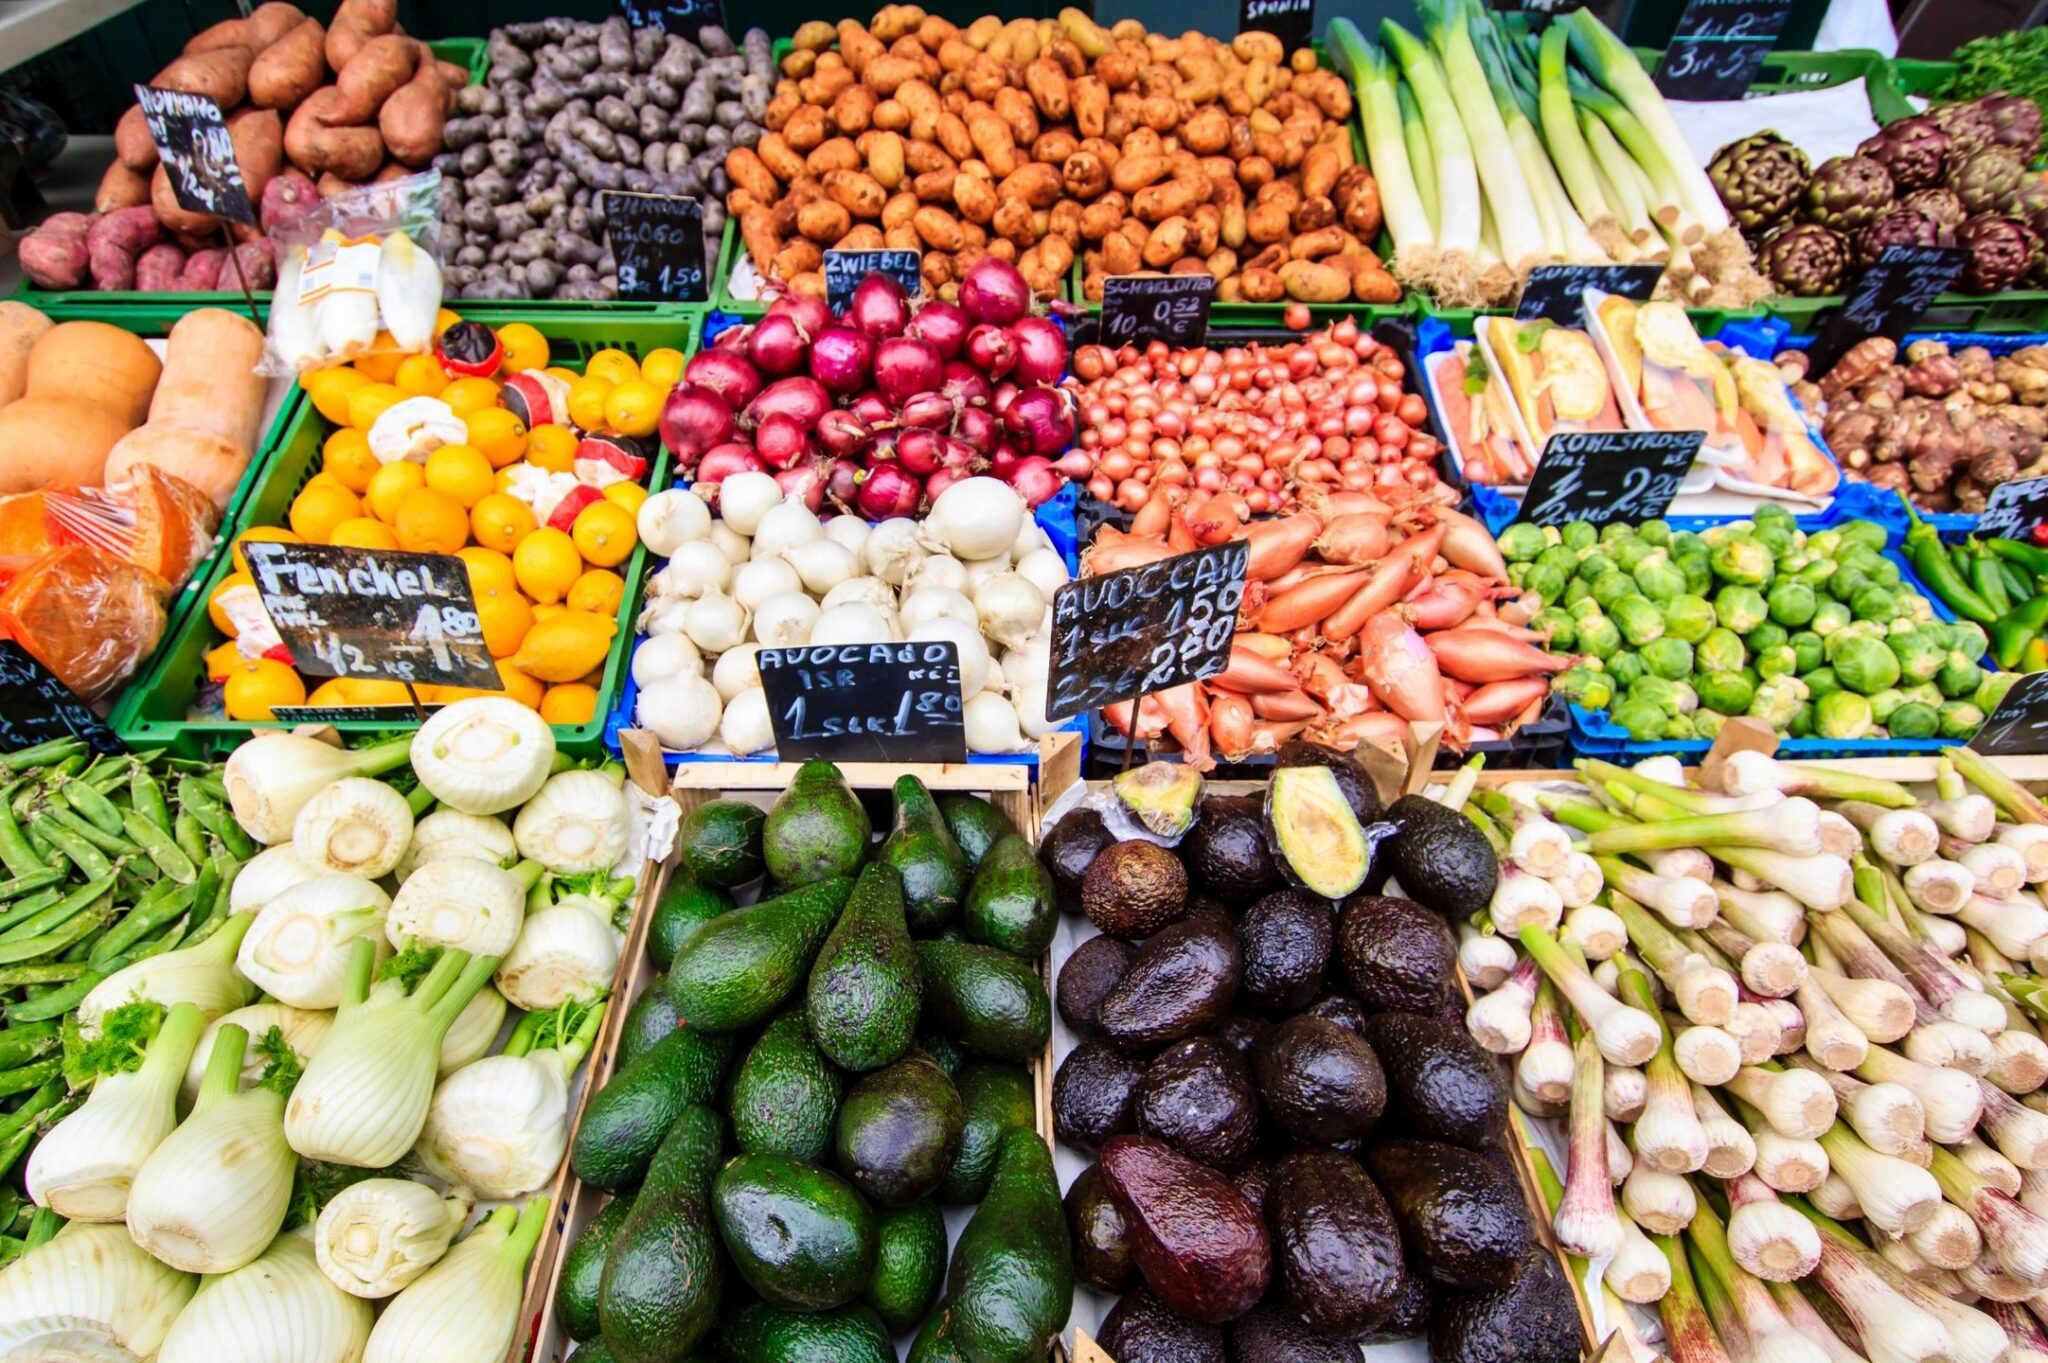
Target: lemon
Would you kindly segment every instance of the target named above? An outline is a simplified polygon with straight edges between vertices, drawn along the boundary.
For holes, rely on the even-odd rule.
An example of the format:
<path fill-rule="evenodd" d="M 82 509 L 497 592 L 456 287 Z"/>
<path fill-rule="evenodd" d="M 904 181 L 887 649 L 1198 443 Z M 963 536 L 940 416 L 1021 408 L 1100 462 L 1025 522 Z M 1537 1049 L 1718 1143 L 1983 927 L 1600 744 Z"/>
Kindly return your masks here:
<path fill-rule="evenodd" d="M 567 533 L 551 527 L 543 527 L 533 531 L 520 540 L 512 555 L 515 575 L 521 590 L 533 601 L 540 604 L 559 603 L 583 571 L 583 564 L 575 543 Z"/>
<path fill-rule="evenodd" d="M 399 503 L 393 525 L 401 549 L 414 552 L 453 554 L 468 542 L 469 526 L 466 511 L 454 497 L 432 488 L 421 488 L 406 494 Z"/>
<path fill-rule="evenodd" d="M 531 509 L 526 503 L 506 492 L 496 491 L 483 496 L 471 509 L 470 516 L 472 530 L 477 544 L 501 553 L 510 553 L 534 531 L 536 523 Z"/>
<path fill-rule="evenodd" d="M 406 396 L 394 384 L 373 382 L 356 389 L 347 399 L 347 424 L 366 432 L 379 416 Z"/>
<path fill-rule="evenodd" d="M 322 417 L 335 424 L 349 424 L 349 401 L 358 390 L 371 386 L 369 378 L 352 368 L 331 368 L 310 371 L 301 376 L 300 383 Z"/>
<path fill-rule="evenodd" d="M 629 436 L 642 437 L 654 434 L 658 427 L 668 389 L 641 379 L 628 379 L 620 382 L 611 389 L 605 400 L 604 418 L 613 430 Z"/>
<path fill-rule="evenodd" d="M 481 452 L 469 445 L 445 445 L 430 452 L 425 463 L 426 487 L 448 494 L 466 510 L 474 506 L 494 489 L 493 469 Z"/>
<path fill-rule="evenodd" d="M 617 627 L 614 619 L 585 611 L 565 610 L 537 622 L 526 635 L 512 661 L 522 671 L 540 681 L 554 683 L 576 681 L 604 662 Z"/>
<path fill-rule="evenodd" d="M 659 386 L 665 390 L 674 386 L 680 379 L 685 366 L 685 357 L 680 351 L 669 347 L 661 347 L 648 352 L 640 361 L 640 377 L 648 382 Z"/>
<path fill-rule="evenodd" d="M 528 436 L 527 426 L 513 413 L 501 406 L 477 410 L 463 415 L 469 438 L 467 443 L 481 452 L 494 468 L 502 468 L 518 460 L 524 453 Z"/>
<path fill-rule="evenodd" d="M 221 681 L 245 664 L 236 641 L 231 639 L 206 651 L 202 658 L 206 675 L 210 680 Z"/>
<path fill-rule="evenodd" d="M 229 675 L 224 690 L 224 704 L 228 718 L 239 721 L 270 720 L 273 707 L 303 705 L 307 697 L 304 680 L 290 666 L 262 657 Z"/>
<path fill-rule="evenodd" d="M 565 604 L 572 610 L 580 610 L 615 617 L 622 600 L 625 584 L 619 575 L 606 569 L 594 568 L 580 575 L 567 593 Z"/>
<path fill-rule="evenodd" d="M 516 589 L 516 580 L 510 558 L 503 553 L 485 546 L 472 545 L 458 551 L 456 556 L 464 561 L 473 591 L 479 595 L 493 589 Z"/>
<path fill-rule="evenodd" d="M 586 376 L 603 379 L 614 384 L 628 380 L 636 380 L 642 377 L 640 365 L 623 351 L 615 348 L 605 348 L 594 353 L 585 366 Z"/>
<path fill-rule="evenodd" d="M 547 367 L 549 359 L 549 342 L 534 326 L 521 322 L 516 322 L 500 327 L 496 333 L 504 351 L 502 367 L 505 372 L 514 373 Z"/>
<path fill-rule="evenodd" d="M 526 462 L 551 472 L 562 473 L 572 472 L 575 453 L 578 443 L 575 432 L 570 427 L 559 425 L 545 425 L 530 431 L 525 454 Z"/>
<path fill-rule="evenodd" d="M 637 543 L 635 514 L 612 502 L 600 499 L 587 505 L 576 517 L 572 527 L 573 544 L 582 558 L 596 567 L 608 568 L 626 560 Z"/>
<path fill-rule="evenodd" d="M 644 486 L 633 482 L 621 480 L 604 486 L 601 494 L 605 500 L 614 503 L 637 517 L 637 513 L 650 494 Z"/>
<path fill-rule="evenodd" d="M 350 704 L 362 706 L 410 706 L 410 699 L 402 682 L 371 678 L 356 678 L 349 681 Z"/>
<path fill-rule="evenodd" d="M 596 714 L 597 692 L 594 687 L 580 683 L 568 683 L 548 687 L 538 708 L 542 718 L 552 725 L 579 725 L 589 723 Z"/>
<path fill-rule="evenodd" d="M 449 381 L 439 393 L 439 398 L 458 416 L 466 416 L 472 412 L 497 406 L 501 387 L 490 378 L 467 376 Z"/>
<path fill-rule="evenodd" d="M 504 695 L 536 710 L 545 696 L 542 684 L 518 669 L 508 659 L 498 658 L 495 663 L 504 687 Z"/>
<path fill-rule="evenodd" d="M 408 396 L 436 396 L 448 385 L 450 377 L 433 354 L 416 354 L 407 356 L 398 364 L 392 382 L 402 392 Z"/>
<path fill-rule="evenodd" d="M 577 381 L 570 389 L 567 404 L 568 417 L 575 425 L 585 430 L 603 429 L 606 421 L 606 404 L 615 386 L 613 381 L 597 375 L 589 375 Z"/>
<path fill-rule="evenodd" d="M 358 516 L 342 522 L 333 529 L 328 542 L 338 546 L 376 550 L 394 550 L 400 547 L 392 528 L 371 516 Z"/>
<path fill-rule="evenodd" d="M 406 354 L 388 330 L 379 330 L 368 353 L 357 357 L 352 362 L 358 370 L 376 382 L 389 384 Z"/>
<path fill-rule="evenodd" d="M 332 432 L 322 445 L 322 471 L 334 477 L 351 491 L 359 494 L 365 491 L 370 480 L 381 465 L 370 449 L 366 431 L 344 425 Z"/>
<path fill-rule="evenodd" d="M 382 466 L 371 478 L 365 493 L 365 499 L 372 515 L 388 524 L 394 522 L 400 503 L 410 493 L 425 486 L 425 472 L 422 465 L 408 461 L 399 461 Z"/>
<path fill-rule="evenodd" d="M 244 531 L 235 540 L 232 555 L 235 568 L 246 575 L 250 571 L 249 564 L 241 549 L 242 544 L 253 542 L 302 543 L 301 537 L 286 528 L 274 526 L 256 526 Z"/>
<path fill-rule="evenodd" d="M 477 595 L 478 616 L 487 648 L 494 658 L 505 658 L 515 654 L 534 623 L 533 609 L 522 595 L 509 588 L 500 588 Z"/>
<path fill-rule="evenodd" d="M 344 521 L 360 516 L 363 511 L 359 498 L 337 479 L 322 475 L 311 480 L 292 502 L 288 517 L 292 531 L 304 541 L 319 544 L 327 543 L 335 527 Z"/>
<path fill-rule="evenodd" d="M 348 679 L 330 678 L 320 683 L 307 697 L 305 704 L 315 707 L 345 707 L 353 704 Z"/>

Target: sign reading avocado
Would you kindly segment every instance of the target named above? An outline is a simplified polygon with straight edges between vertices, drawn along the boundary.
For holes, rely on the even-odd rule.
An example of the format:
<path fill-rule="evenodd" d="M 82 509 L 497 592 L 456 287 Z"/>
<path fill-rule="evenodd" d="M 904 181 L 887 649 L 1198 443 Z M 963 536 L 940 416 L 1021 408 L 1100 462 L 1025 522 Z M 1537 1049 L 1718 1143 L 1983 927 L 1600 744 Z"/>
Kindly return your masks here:
<path fill-rule="evenodd" d="M 1545 445 L 1516 520 L 1543 525 L 1562 525 L 1573 520 L 1638 522 L 1664 515 L 1703 443 L 1704 432 L 1616 431 L 1612 432 L 1565 432 L 1552 435 Z"/>
<path fill-rule="evenodd" d="M 1086 578 L 1061 586 L 1054 596 L 1050 665 L 1045 719 L 1057 720 L 1215 675 L 1227 666 L 1245 586 L 1250 544 L 1239 540 L 1103 576 Z"/>
<path fill-rule="evenodd" d="M 756 658 L 769 710 L 779 760 L 886 763 L 960 762 L 965 760 L 964 702 L 957 645 L 947 640 L 762 648 Z"/>
<path fill-rule="evenodd" d="M 485 642 L 464 562 L 453 556 L 294 543 L 252 543 L 242 546 L 264 608 L 301 673 L 317 676 L 382 678 L 409 684 L 433 684 L 499 691 L 504 684 Z"/>
<path fill-rule="evenodd" d="M 45 742 L 74 736 L 84 739 L 97 753 L 119 753 L 126 750 L 121 741 L 93 710 L 16 640 L 0 640 L 0 754 L 15 752 Z"/>

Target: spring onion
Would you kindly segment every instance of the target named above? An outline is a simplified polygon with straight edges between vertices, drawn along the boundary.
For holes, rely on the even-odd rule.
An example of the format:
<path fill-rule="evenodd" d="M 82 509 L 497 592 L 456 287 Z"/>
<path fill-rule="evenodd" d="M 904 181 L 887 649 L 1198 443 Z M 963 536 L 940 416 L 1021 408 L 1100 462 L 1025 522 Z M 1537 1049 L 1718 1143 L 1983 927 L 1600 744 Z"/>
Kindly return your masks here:
<path fill-rule="evenodd" d="M 1525 948 L 1576 1011 L 1598 1041 L 1603 1056 L 1613 1064 L 1640 1065 L 1656 1051 L 1662 1033 L 1654 1018 L 1609 996 L 1552 935 L 1534 927 L 1524 927 L 1518 935 Z"/>

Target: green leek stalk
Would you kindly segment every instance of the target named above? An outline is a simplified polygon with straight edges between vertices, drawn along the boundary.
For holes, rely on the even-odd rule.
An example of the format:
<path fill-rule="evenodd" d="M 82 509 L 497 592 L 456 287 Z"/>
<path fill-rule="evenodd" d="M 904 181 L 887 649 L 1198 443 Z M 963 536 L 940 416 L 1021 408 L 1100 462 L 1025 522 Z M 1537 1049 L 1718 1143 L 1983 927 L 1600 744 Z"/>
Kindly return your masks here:
<path fill-rule="evenodd" d="M 1614 220 L 1614 212 L 1600 186 L 1593 159 L 1576 118 L 1566 77 L 1568 34 L 1562 25 L 1554 24 L 1544 33 L 1540 49 L 1538 110 L 1549 156 L 1575 207 L 1593 236 L 1612 252 L 1620 236 Z"/>
<path fill-rule="evenodd" d="M 1480 191 L 1471 147 L 1446 82 L 1445 74 L 1428 45 L 1389 19 L 1382 24 L 1382 40 L 1398 62 L 1422 116 L 1434 154 L 1440 215 L 1435 217 L 1437 245 L 1445 251 L 1469 255 L 1478 243 L 1480 226 Z"/>
<path fill-rule="evenodd" d="M 1730 221 L 1714 187 L 1697 163 L 1665 100 L 1633 52 L 1590 11 L 1580 10 L 1558 21 L 1568 28 L 1571 44 L 1581 63 L 1594 73 L 1605 86 L 1615 93 L 1650 135 L 1677 176 L 1683 202 L 1689 213 L 1711 232 L 1730 231 Z"/>
<path fill-rule="evenodd" d="M 1413 184 L 1427 220 L 1433 225 L 1440 221 L 1435 153 L 1413 94 L 1407 85 L 1396 80 L 1394 84 L 1405 150 Z"/>
<path fill-rule="evenodd" d="M 1574 70 L 1568 70 L 1566 80 L 1575 104 L 1606 131 L 1619 157 L 1609 162 L 1611 176 L 1632 175 L 1644 192 L 1647 211 L 1653 221 L 1670 227 L 1688 216 L 1677 187 L 1677 179 L 1660 147 L 1624 104 Z M 1588 126 L 1589 143 L 1598 155 L 1600 148 Z"/>
<path fill-rule="evenodd" d="M 1657 1235 L 1650 1239 L 1664 1255 L 1671 1268 L 1671 1288 L 1657 1305 L 1664 1328 L 1667 1348 L 1675 1363 L 1730 1363 L 1729 1357 L 1713 1327 L 1691 1273 L 1685 1248 L 1677 1237 Z"/>
<path fill-rule="evenodd" d="M 1403 253 L 1430 246 L 1434 239 L 1433 215 L 1419 191 L 1409 160 L 1395 78 L 1386 55 L 1365 40 L 1351 20 L 1339 17 L 1330 24 L 1328 46 L 1340 68 L 1347 72 L 1357 93 L 1369 157 L 1379 189 L 1384 219 L 1395 244 L 1396 262 Z"/>
<path fill-rule="evenodd" d="M 1501 111 L 1492 98 L 1464 18 L 1463 0 L 1448 0 L 1443 10 L 1433 5 L 1423 11 L 1430 38 L 1443 65 L 1451 99 L 1470 144 L 1481 188 L 1492 208 L 1505 262 L 1520 275 L 1544 258 L 1546 246 L 1531 189 L 1518 162 Z"/>
<path fill-rule="evenodd" d="M 1548 256 L 1555 259 L 1567 256 L 1566 231 L 1557 214 L 1556 204 L 1547 191 L 1545 180 L 1549 173 L 1547 154 L 1529 121 L 1496 86 L 1494 96 L 1504 124 L 1509 145 L 1519 166 L 1522 180 L 1527 187 Z"/>

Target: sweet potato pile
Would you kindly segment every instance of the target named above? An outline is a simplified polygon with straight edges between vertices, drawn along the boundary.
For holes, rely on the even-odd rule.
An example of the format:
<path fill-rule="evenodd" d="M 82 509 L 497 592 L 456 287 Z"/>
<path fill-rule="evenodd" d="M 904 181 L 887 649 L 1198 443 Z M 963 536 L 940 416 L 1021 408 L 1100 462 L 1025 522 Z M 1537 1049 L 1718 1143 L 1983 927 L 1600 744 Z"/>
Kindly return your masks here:
<path fill-rule="evenodd" d="M 757 143 L 728 153 L 729 208 L 758 269 L 800 291 L 821 292 L 824 249 L 921 249 L 926 286 L 948 298 L 969 266 L 985 252 L 1013 260 L 1040 295 L 1051 295 L 1079 253 L 1088 297 L 1099 299 L 1105 275 L 1163 271 L 1213 274 L 1221 301 L 1396 302 L 1402 290 L 1371 249 L 1382 220 L 1376 186 L 1353 152 L 1350 91 L 1305 49 L 1288 57 L 1273 36 L 1252 31 L 1225 43 L 1195 32 L 1169 39 L 1127 19 L 1107 30 L 1071 7 L 1052 20 L 982 18 L 963 28 L 913 5 L 888 5 L 868 23 L 812 21 L 798 28 Z"/>

